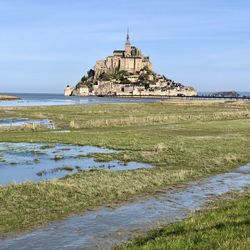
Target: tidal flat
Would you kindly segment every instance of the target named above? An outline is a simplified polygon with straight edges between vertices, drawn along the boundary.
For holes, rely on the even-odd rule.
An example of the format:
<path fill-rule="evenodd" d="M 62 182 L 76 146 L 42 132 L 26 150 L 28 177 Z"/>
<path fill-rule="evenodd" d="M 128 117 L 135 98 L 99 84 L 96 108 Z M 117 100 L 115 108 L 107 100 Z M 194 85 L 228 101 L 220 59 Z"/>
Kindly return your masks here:
<path fill-rule="evenodd" d="M 15 107 L 0 107 L 0 119 L 19 117 L 38 119 L 48 119 L 53 121 L 58 130 L 52 132 L 35 130 L 13 131 L 0 131 L 0 142 L 59 143 L 85 146 L 89 145 L 123 151 L 118 154 L 92 154 L 98 161 L 110 161 L 114 160 L 140 162 L 151 164 L 155 168 L 129 170 L 114 172 L 100 170 L 77 173 L 61 179 L 44 181 L 37 183 L 29 182 L 18 185 L 14 184 L 0 187 L 0 233 L 3 237 L 6 233 L 27 230 L 54 220 L 101 206 L 120 202 L 151 194 L 163 189 L 172 187 L 191 180 L 196 180 L 219 173 L 226 172 L 250 162 L 250 103 L 246 101 L 225 101 L 221 102 L 213 101 L 190 101 L 186 102 L 178 101 L 168 101 L 161 103 L 133 104 L 117 104 L 86 106 Z"/>
<path fill-rule="evenodd" d="M 0 185 L 5 185 L 13 183 L 20 184 L 27 181 L 38 182 L 45 180 L 65 177 L 69 174 L 86 171 L 92 171 L 100 169 L 112 171 L 116 171 L 154 167 L 148 164 L 136 162 L 127 162 L 114 160 L 112 161 L 96 161 L 93 156 L 93 154 L 115 154 L 120 152 L 116 151 L 92 146 L 82 146 L 59 144 L 20 143 L 0 143 L 0 155 L 2 162 L 0 162 Z"/>

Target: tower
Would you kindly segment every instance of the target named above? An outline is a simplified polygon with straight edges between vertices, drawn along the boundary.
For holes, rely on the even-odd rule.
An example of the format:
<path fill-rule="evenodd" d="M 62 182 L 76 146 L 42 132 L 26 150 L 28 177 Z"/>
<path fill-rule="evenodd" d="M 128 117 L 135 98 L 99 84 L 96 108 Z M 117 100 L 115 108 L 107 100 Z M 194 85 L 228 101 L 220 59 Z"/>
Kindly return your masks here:
<path fill-rule="evenodd" d="M 129 30 L 128 28 L 127 33 L 125 45 L 125 57 L 127 57 L 131 56 L 131 46 L 130 41 Z"/>

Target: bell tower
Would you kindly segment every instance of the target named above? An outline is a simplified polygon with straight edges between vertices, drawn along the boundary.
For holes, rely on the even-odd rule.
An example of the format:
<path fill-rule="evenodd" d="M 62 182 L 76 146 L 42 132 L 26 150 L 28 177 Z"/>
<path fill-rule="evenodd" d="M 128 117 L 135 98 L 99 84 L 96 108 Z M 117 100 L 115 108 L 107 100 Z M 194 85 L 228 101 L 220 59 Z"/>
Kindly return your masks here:
<path fill-rule="evenodd" d="M 129 33 L 129 29 L 128 28 L 127 33 L 125 45 L 125 57 L 130 57 L 131 55 L 131 46 Z"/>

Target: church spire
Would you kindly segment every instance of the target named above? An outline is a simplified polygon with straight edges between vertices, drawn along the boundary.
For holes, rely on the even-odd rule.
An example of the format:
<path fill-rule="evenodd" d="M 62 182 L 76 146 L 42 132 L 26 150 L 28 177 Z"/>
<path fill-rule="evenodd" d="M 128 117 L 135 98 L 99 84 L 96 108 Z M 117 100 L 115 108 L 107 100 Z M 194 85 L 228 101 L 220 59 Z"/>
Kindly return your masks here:
<path fill-rule="evenodd" d="M 130 45 L 130 40 L 129 31 L 129 27 L 127 30 L 126 43 L 128 45 Z"/>
<path fill-rule="evenodd" d="M 132 53 L 131 49 L 132 50 L 130 42 L 129 29 L 127 31 L 126 41 L 125 45 L 125 49 L 124 53 L 125 57 L 127 57 L 131 56 L 131 51 Z"/>

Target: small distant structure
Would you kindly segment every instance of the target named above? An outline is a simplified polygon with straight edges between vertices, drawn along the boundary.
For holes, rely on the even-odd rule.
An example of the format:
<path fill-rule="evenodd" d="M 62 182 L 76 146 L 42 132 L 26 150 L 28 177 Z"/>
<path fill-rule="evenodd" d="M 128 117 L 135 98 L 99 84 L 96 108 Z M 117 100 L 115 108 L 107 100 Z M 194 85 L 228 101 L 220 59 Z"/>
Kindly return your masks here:
<path fill-rule="evenodd" d="M 210 97 L 221 98 L 236 98 L 240 97 L 240 94 L 235 91 L 223 91 L 221 92 L 217 92 L 209 94 Z"/>
<path fill-rule="evenodd" d="M 68 84 L 64 90 L 64 95 L 67 96 L 71 96 L 72 93 L 74 88 L 69 86 Z"/>

